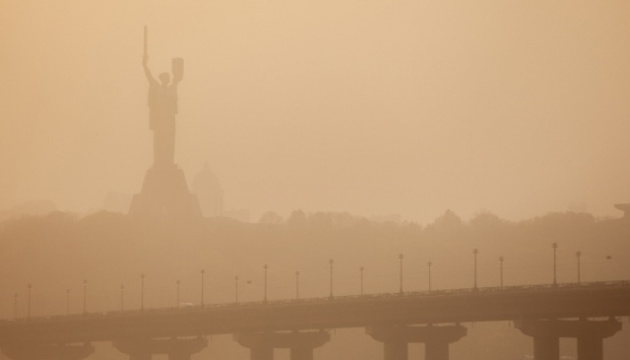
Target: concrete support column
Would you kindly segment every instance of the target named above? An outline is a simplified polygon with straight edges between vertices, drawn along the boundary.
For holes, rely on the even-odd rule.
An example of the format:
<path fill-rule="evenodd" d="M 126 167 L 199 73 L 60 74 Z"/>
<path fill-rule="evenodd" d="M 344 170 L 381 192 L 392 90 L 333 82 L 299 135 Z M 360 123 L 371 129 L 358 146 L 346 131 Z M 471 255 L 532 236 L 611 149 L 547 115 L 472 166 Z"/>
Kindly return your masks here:
<path fill-rule="evenodd" d="M 439 326 L 430 326 L 380 326 L 367 328 L 366 331 L 371 337 L 378 341 L 383 342 L 384 346 L 384 360 L 407 360 L 408 356 L 408 343 L 424 343 L 425 347 L 425 360 L 448 360 L 450 343 L 457 341 L 467 334 L 467 329 L 459 325 Z"/>
<path fill-rule="evenodd" d="M 146 353 L 138 353 L 128 354 L 130 358 L 130 360 L 151 360 L 152 356 L 152 354 L 148 352 L 144 352 Z"/>
<path fill-rule="evenodd" d="M 397 341 L 393 339 L 388 340 L 384 341 L 384 360 L 408 360 L 408 343 L 403 341 Z"/>
<path fill-rule="evenodd" d="M 603 360 L 603 339 L 611 336 L 621 330 L 622 323 L 612 318 L 604 321 L 582 319 L 578 320 L 562 320 L 552 319 L 548 320 L 532 319 L 523 320 L 516 323 L 517 327 L 525 334 L 534 338 L 534 360 L 559 360 L 559 337 L 577 338 L 578 348 L 578 360 Z"/>
<path fill-rule="evenodd" d="M 174 350 L 176 351 L 173 351 L 168 354 L 169 358 L 169 360 L 191 360 L 192 354 L 191 352 L 185 351 L 180 351 Z"/>
<path fill-rule="evenodd" d="M 433 341 L 425 343 L 425 358 L 433 360 L 449 360 L 449 343 L 440 341 Z"/>
<path fill-rule="evenodd" d="M 199 337 L 194 338 L 180 338 L 158 339 L 135 338 L 131 339 L 122 339 L 114 342 L 114 347 L 121 352 L 129 355 L 130 360 L 151 360 L 153 354 L 168 355 L 169 360 L 190 360 L 192 355 L 201 351 L 207 346 L 207 339 Z"/>
<path fill-rule="evenodd" d="M 272 360 L 273 358 L 273 348 L 269 346 L 255 346 L 251 348 L 250 349 L 250 359 L 253 360 Z"/>
<path fill-rule="evenodd" d="M 8 344 L 2 344 L 2 352 L 8 357 L 14 360 L 82 360 L 91 355 L 94 351 L 94 347 L 90 344 L 48 344 L 26 343 L 12 343 Z"/>
<path fill-rule="evenodd" d="M 313 360 L 314 356 L 313 355 L 314 349 L 310 347 L 306 347 L 298 346 L 299 347 L 294 347 L 290 349 L 290 360 Z"/>
<path fill-rule="evenodd" d="M 533 338 L 534 354 L 534 360 L 559 360 L 559 336 L 538 336 Z"/>
<path fill-rule="evenodd" d="M 578 360 L 603 360 L 603 337 L 583 336 L 577 338 L 577 348 Z"/>
<path fill-rule="evenodd" d="M 273 350 L 276 348 L 286 348 L 290 349 L 290 360 L 313 360 L 313 352 L 314 348 L 321 346 L 330 340 L 330 335 L 326 332 L 322 331 L 314 332 L 301 332 L 295 331 L 293 332 L 268 332 L 235 334 L 234 338 L 237 343 L 250 349 L 251 360 L 273 360 Z"/>

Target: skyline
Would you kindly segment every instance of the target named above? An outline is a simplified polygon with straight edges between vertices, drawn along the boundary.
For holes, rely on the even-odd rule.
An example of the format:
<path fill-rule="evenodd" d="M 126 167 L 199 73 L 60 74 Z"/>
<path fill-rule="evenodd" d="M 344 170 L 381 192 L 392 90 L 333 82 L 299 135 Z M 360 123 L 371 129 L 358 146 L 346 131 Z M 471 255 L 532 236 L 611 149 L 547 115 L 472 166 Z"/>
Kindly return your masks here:
<path fill-rule="evenodd" d="M 175 157 L 190 182 L 207 161 L 224 187 L 226 208 L 250 208 L 254 222 L 268 210 L 287 216 L 293 211 L 344 211 L 365 216 L 400 214 L 404 219 L 428 223 L 450 209 L 466 220 L 485 210 L 512 221 L 576 207 L 599 216 L 622 216 L 612 205 L 630 201 L 627 134 L 630 129 L 630 45 L 624 40 L 629 28 L 630 4 L 621 1 L 591 2 L 521 2 L 509 4 L 486 0 L 474 4 L 365 1 L 269 4 L 253 1 L 221 1 L 208 4 L 177 4 L 170 1 L 96 4 L 70 0 L 43 4 L 32 1 L 0 3 L 0 80 L 0 165 L 5 175 L 0 180 L 0 210 L 32 200 L 49 199 L 63 210 L 83 211 L 100 207 L 108 192 L 137 193 L 151 161 L 151 134 L 147 128 L 146 85 L 142 70 L 142 27 L 147 24 L 151 33 L 149 53 L 155 73 L 168 70 L 171 57 L 183 57 L 187 63 L 186 78 L 179 90 L 180 109 Z"/>

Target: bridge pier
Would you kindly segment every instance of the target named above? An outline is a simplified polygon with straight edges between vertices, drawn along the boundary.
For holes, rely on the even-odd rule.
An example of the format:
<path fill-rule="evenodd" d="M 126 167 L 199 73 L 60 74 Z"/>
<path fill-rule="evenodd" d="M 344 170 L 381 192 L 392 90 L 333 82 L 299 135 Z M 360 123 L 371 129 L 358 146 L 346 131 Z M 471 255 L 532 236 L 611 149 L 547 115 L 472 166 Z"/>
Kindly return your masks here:
<path fill-rule="evenodd" d="M 578 360 L 603 360 L 603 339 L 612 336 L 622 329 L 622 323 L 610 317 L 610 320 L 598 321 L 584 319 L 576 320 L 561 320 L 553 319 L 549 320 L 529 319 L 516 322 L 516 326 L 526 335 L 533 337 L 534 343 L 534 360 L 559 360 L 559 338 L 564 337 L 577 338 L 577 350 Z"/>
<path fill-rule="evenodd" d="M 559 350 L 559 337 L 555 336 L 535 336 L 533 340 L 534 344 L 534 360 L 559 360 L 560 353 Z"/>
<path fill-rule="evenodd" d="M 235 341 L 241 345 L 250 349 L 250 360 L 273 360 L 273 350 L 276 348 L 286 348 L 290 349 L 290 360 L 313 360 L 313 352 L 314 348 L 320 347 L 330 340 L 330 334 L 324 331 L 310 332 L 303 332 L 296 331 L 292 332 L 272 332 L 246 333 L 234 334 Z"/>
<path fill-rule="evenodd" d="M 467 329 L 460 325 L 438 326 L 427 325 L 429 326 L 380 326 L 367 328 L 366 331 L 373 339 L 384 343 L 384 360 L 407 360 L 408 356 L 408 343 L 425 343 L 425 360 L 448 360 L 449 356 L 449 347 L 450 343 L 457 341 L 467 334 Z"/>
<path fill-rule="evenodd" d="M 52 344 L 42 345 L 27 343 L 21 343 L 19 344 L 2 344 L 2 352 L 8 357 L 14 360 L 81 360 L 86 358 L 94 352 L 94 347 L 90 344 Z"/>
<path fill-rule="evenodd" d="M 114 346 L 117 350 L 130 356 L 130 360 L 151 360 L 153 354 L 167 354 L 170 360 L 190 360 L 192 355 L 204 349 L 207 345 L 207 339 L 200 337 L 194 338 L 180 338 L 158 339 L 149 339 L 145 338 L 135 339 L 126 339 L 115 341 Z"/>

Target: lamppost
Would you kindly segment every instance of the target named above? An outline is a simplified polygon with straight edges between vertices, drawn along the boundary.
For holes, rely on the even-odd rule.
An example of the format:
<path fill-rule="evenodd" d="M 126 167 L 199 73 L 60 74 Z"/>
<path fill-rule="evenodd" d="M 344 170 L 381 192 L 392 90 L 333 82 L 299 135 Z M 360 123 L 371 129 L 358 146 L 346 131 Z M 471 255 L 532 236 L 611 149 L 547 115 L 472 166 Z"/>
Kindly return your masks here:
<path fill-rule="evenodd" d="M 473 249 L 474 259 L 474 285 L 473 289 L 476 290 L 478 289 L 477 282 L 477 261 L 478 249 Z"/>
<path fill-rule="evenodd" d="M 581 283 L 581 255 L 582 255 L 580 251 L 578 251 L 576 252 L 577 264 L 577 282 L 579 286 Z"/>
<path fill-rule="evenodd" d="M 144 289 L 145 275 L 143 272 L 141 275 L 141 311 L 144 311 Z"/>
<path fill-rule="evenodd" d="M 297 270 L 295 274 L 296 278 L 296 299 L 299 299 L 299 280 L 300 272 L 298 271 Z"/>
<path fill-rule="evenodd" d="M 268 266 L 266 263 L 263 267 L 264 271 L 264 295 L 263 302 L 266 303 L 267 303 L 267 278 Z"/>
<path fill-rule="evenodd" d="M 504 260 L 503 256 L 501 256 L 499 257 L 500 269 L 500 286 L 502 289 L 504 285 L 503 268 L 503 264 Z"/>
<path fill-rule="evenodd" d="M 202 269 L 201 272 L 201 302 L 200 300 L 201 307 L 204 307 L 204 278 L 205 270 Z"/>
<path fill-rule="evenodd" d="M 66 289 L 66 316 L 70 315 L 69 314 L 69 304 L 70 290 L 68 289 Z"/>
<path fill-rule="evenodd" d="M 238 303 L 239 295 L 238 289 L 239 277 L 237 276 L 235 276 L 235 303 Z"/>
<path fill-rule="evenodd" d="M 87 279 L 84 279 L 83 284 L 83 315 L 86 315 L 87 313 Z"/>
<path fill-rule="evenodd" d="M 399 294 L 402 295 L 403 295 L 403 262 L 404 258 L 403 254 L 399 254 Z"/>
<path fill-rule="evenodd" d="M 30 321 L 31 315 L 31 294 L 32 286 L 29 282 L 28 287 L 28 294 L 27 311 L 27 317 Z"/>
<path fill-rule="evenodd" d="M 556 260 L 557 254 L 557 247 L 558 247 L 557 243 L 554 242 L 552 245 L 553 253 L 553 285 L 554 287 L 557 286 L 557 264 Z"/>
<path fill-rule="evenodd" d="M 125 285 L 121 284 L 120 289 L 120 310 L 121 312 L 124 311 L 124 286 Z"/>
<path fill-rule="evenodd" d="M 176 293 L 176 307 L 179 308 L 180 306 L 180 280 L 177 280 L 176 283 L 177 292 Z"/>
<path fill-rule="evenodd" d="M 86 315 L 87 313 L 87 281 L 88 280 L 84 279 L 83 284 L 83 314 Z"/>
<path fill-rule="evenodd" d="M 432 290 L 432 277 L 431 275 L 432 263 L 430 260 L 427 264 L 428 268 L 428 291 L 431 292 Z"/>
<path fill-rule="evenodd" d="M 330 279 L 329 286 L 330 284 L 330 289 L 329 298 L 332 299 L 333 297 L 333 269 L 334 261 L 335 260 L 331 259 L 329 261 L 329 267 L 330 271 L 329 272 Z"/>
<path fill-rule="evenodd" d="M 363 295 L 364 293 L 364 277 L 363 279 L 364 272 L 364 268 L 362 265 L 359 269 L 360 273 L 360 295 Z"/>

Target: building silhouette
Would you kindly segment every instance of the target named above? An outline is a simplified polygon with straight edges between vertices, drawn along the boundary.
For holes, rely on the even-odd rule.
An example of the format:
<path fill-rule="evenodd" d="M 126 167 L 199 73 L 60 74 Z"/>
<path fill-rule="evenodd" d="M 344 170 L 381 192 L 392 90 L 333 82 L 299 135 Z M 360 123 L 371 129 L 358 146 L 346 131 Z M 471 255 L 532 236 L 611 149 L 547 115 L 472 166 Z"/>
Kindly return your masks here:
<path fill-rule="evenodd" d="M 223 215 L 223 199 L 224 195 L 222 187 L 217 176 L 206 163 L 200 171 L 195 176 L 192 182 L 191 189 L 193 193 L 197 196 L 201 210 L 201 212 L 204 217 L 218 217 Z"/>

